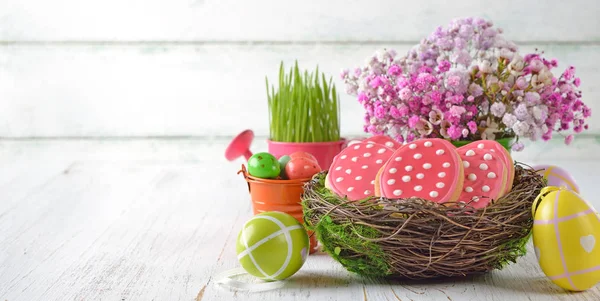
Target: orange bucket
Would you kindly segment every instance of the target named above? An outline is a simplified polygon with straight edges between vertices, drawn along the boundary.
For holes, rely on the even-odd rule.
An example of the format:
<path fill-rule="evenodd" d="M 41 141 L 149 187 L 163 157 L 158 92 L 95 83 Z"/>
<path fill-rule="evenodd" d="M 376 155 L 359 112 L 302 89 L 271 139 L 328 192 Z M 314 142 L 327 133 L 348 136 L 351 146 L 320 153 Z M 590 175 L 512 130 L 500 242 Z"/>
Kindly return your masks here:
<path fill-rule="evenodd" d="M 306 182 L 310 181 L 310 178 L 304 179 L 284 180 L 264 179 L 251 176 L 247 171 L 243 164 L 241 169 L 238 173 L 242 173 L 248 185 L 249 190 L 253 207 L 253 212 L 255 215 L 263 212 L 272 211 L 277 211 L 286 213 L 291 215 L 303 224 L 303 210 L 301 204 L 301 196 L 304 192 L 303 187 Z M 316 252 L 318 243 L 311 230 L 309 231 L 310 243 L 310 253 Z"/>

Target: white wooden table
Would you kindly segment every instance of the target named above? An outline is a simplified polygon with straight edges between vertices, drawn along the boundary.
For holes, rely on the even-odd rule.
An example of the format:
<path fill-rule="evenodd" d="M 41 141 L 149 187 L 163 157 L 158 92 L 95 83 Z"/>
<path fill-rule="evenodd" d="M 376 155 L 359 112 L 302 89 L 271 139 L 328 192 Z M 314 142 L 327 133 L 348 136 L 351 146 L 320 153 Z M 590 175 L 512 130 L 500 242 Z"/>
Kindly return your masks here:
<path fill-rule="evenodd" d="M 600 285 L 584 293 L 568 293 L 555 286 L 543 275 L 532 252 L 504 270 L 483 276 L 452 280 L 396 283 L 363 279 L 348 272 L 328 256 L 320 253 L 310 256 L 304 267 L 279 290 L 253 294 L 229 291 L 215 285 L 214 276 L 218 273 L 238 266 L 235 253 L 235 242 L 239 229 L 251 215 L 250 201 L 243 178 L 236 174 L 242 161 L 227 162 L 223 156 L 226 140 L 207 141 L 199 140 L 68 140 L 52 141 L 0 141 L 0 300 L 340 300 L 600 300 Z M 599 206 L 597 176 L 585 176 L 600 167 L 597 150 L 579 151 L 575 157 L 560 147 L 548 147 L 541 145 L 515 157 L 531 164 L 549 160 L 570 170 L 578 180 L 589 200 Z M 265 144 L 258 140 L 253 147 L 253 151 L 266 150 Z M 582 142 L 572 147 L 582 149 L 586 144 Z"/>

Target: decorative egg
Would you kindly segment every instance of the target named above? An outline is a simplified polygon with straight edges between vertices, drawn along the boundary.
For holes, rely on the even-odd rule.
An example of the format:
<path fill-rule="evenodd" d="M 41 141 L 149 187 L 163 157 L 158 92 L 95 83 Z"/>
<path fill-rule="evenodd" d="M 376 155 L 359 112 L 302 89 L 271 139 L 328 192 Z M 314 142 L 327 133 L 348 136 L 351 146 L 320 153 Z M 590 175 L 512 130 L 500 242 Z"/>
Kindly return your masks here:
<path fill-rule="evenodd" d="M 276 158 L 272 155 L 266 152 L 257 153 L 252 155 L 248 161 L 248 171 L 252 176 L 260 178 L 276 178 L 280 173 L 280 165 Z"/>
<path fill-rule="evenodd" d="M 318 160 L 311 154 L 307 152 L 300 151 L 296 151 L 288 156 L 292 159 L 299 158 L 305 158 L 318 162 Z"/>
<path fill-rule="evenodd" d="M 533 240 L 535 252 L 542 270 L 554 283 L 563 288 L 574 291 L 583 291 L 595 286 L 600 280 L 600 217 L 592 205 L 583 199 L 576 193 L 563 187 L 548 186 L 543 188 L 533 208 L 534 213 Z"/>
<path fill-rule="evenodd" d="M 286 174 L 289 179 L 296 179 L 311 178 L 315 174 L 322 170 L 317 162 L 305 157 L 297 157 L 293 158 L 286 164 L 285 171 Z"/>
<path fill-rule="evenodd" d="M 287 164 L 291 159 L 291 157 L 287 155 L 283 155 L 285 156 L 280 157 L 278 161 L 279 161 L 280 167 L 280 177 L 283 179 L 287 179 L 287 176 L 285 172 L 285 167 Z"/>
<path fill-rule="evenodd" d="M 254 216 L 244 225 L 237 238 L 236 250 L 238 259 L 243 268 L 250 274 L 263 280 L 269 281 L 282 280 L 292 276 L 303 266 L 309 253 L 309 237 L 303 225 L 290 215 L 282 212 L 265 212 Z"/>
<path fill-rule="evenodd" d="M 559 187 L 563 186 L 579 194 L 579 188 L 571 174 L 564 169 L 560 167 L 552 165 L 537 165 L 532 167 L 535 170 L 544 177 L 547 181 L 547 186 L 554 186 Z"/>

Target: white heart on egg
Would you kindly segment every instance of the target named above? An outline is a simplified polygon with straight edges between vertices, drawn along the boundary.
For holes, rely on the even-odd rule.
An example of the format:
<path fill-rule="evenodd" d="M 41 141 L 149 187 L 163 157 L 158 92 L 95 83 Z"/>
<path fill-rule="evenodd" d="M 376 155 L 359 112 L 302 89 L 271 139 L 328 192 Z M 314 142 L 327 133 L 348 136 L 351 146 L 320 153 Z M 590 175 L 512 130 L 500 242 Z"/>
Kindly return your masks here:
<path fill-rule="evenodd" d="M 538 247 L 534 247 L 534 249 L 536 256 L 539 262 L 540 258 L 540 249 Z"/>
<path fill-rule="evenodd" d="M 583 248 L 587 253 L 591 253 L 593 250 L 595 246 L 595 237 L 592 235 L 586 235 L 588 236 L 584 236 L 580 237 L 580 243 Z"/>

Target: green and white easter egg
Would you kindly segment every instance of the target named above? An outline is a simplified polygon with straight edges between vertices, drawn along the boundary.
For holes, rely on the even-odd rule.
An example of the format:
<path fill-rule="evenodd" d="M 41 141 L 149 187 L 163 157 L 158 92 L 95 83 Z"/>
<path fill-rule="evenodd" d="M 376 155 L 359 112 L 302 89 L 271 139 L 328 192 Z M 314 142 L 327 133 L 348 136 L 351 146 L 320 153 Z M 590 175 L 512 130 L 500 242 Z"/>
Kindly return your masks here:
<path fill-rule="evenodd" d="M 248 273 L 265 281 L 283 280 L 295 274 L 302 266 L 307 258 L 309 250 L 309 238 L 304 226 L 297 221 L 293 216 L 285 213 L 271 211 L 256 215 L 244 225 L 238 236 L 236 248 L 239 262 Z"/>

